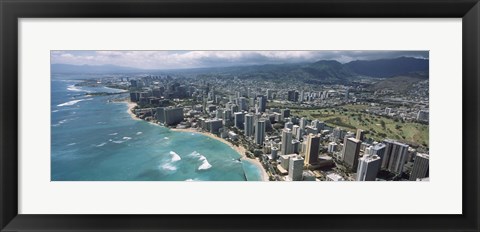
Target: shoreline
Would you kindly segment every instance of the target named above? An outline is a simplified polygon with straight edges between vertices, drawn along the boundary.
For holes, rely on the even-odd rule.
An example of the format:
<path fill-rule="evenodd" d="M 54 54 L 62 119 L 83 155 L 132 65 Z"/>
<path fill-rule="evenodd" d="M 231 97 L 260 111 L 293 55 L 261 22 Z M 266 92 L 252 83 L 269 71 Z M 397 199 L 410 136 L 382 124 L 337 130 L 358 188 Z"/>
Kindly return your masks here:
<path fill-rule="evenodd" d="M 198 131 L 197 129 L 193 128 L 186 128 L 182 129 L 178 128 L 173 128 L 165 127 L 172 131 L 183 132 L 187 132 L 200 134 L 216 140 L 221 142 L 227 145 L 231 148 L 235 150 L 241 157 L 240 159 L 244 159 L 249 161 L 258 167 L 261 171 L 262 176 L 261 174 L 262 181 L 269 181 L 269 178 L 267 173 L 265 169 L 258 159 L 253 159 L 249 158 L 245 155 L 246 149 L 242 146 L 235 146 L 226 140 L 216 136 L 216 135 L 206 132 Z M 132 119 L 137 120 L 144 121 L 157 126 L 161 126 L 161 125 L 138 118 L 132 111 L 132 110 L 137 104 L 133 102 L 127 100 L 123 102 L 126 103 L 128 107 L 127 112 L 131 117 Z"/>
<path fill-rule="evenodd" d="M 137 104 L 133 102 L 127 100 L 123 103 L 126 103 L 128 107 L 127 109 L 127 113 L 131 116 L 132 119 L 137 120 L 143 120 L 137 117 L 136 116 L 132 111 L 133 108 L 137 106 Z"/>
<path fill-rule="evenodd" d="M 187 128 L 183 129 L 175 128 L 169 128 L 170 130 L 178 132 L 187 132 L 200 134 L 216 140 L 221 142 L 227 145 L 231 148 L 235 150 L 242 157 L 239 159 L 248 161 L 252 163 L 256 166 L 261 170 L 261 175 L 262 181 L 269 181 L 269 178 L 267 173 L 265 169 L 258 159 L 256 158 L 253 159 L 248 157 L 245 155 L 246 149 L 242 146 L 235 146 L 226 140 L 208 132 L 203 132 L 193 128 Z"/>

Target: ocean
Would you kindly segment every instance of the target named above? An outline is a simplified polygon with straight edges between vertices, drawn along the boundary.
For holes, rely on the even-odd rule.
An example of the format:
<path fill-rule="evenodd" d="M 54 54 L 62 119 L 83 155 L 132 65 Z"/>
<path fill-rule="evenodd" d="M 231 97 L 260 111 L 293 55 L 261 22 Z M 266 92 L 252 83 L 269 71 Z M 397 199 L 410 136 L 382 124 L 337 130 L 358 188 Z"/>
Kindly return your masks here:
<path fill-rule="evenodd" d="M 118 92 L 123 90 L 100 87 L 79 87 L 74 85 L 80 81 L 64 79 L 60 76 L 51 79 L 51 181 L 233 181 L 262 180 L 262 172 L 257 166 L 248 160 L 238 160 L 241 156 L 234 149 L 219 141 L 197 133 L 175 131 L 140 120 L 134 120 L 127 112 L 127 103 L 108 101 L 120 98 L 126 98 L 128 93 L 104 96 L 88 96 L 88 93 L 101 92 Z"/>

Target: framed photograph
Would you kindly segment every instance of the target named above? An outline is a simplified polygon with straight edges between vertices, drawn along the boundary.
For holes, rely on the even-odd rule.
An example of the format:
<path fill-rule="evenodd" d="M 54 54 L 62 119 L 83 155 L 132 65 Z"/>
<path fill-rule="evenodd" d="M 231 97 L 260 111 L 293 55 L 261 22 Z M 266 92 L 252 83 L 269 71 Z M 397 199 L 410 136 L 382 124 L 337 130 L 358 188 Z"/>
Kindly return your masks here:
<path fill-rule="evenodd" d="M 1 62 L 0 231 L 239 231 L 420 231 L 479 231 L 478 137 L 480 6 L 477 0 L 456 1 L 309 1 L 109 1 L 15 1 L 1 0 Z"/>

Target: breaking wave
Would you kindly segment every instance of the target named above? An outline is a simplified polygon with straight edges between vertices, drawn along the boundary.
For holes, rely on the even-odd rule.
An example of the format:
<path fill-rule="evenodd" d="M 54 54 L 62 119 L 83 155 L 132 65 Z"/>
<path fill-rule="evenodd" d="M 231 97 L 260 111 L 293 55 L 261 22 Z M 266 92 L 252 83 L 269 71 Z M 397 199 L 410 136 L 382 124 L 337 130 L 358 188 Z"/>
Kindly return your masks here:
<path fill-rule="evenodd" d="M 171 171 L 174 171 L 178 169 L 170 163 L 165 163 L 167 164 L 164 164 L 160 167 L 164 170 Z"/>
<path fill-rule="evenodd" d="M 170 155 L 172 156 L 172 162 L 175 162 L 181 160 L 181 158 L 178 154 L 173 151 L 170 151 Z"/>
<path fill-rule="evenodd" d="M 107 144 L 104 142 L 95 146 L 97 147 L 101 147 Z"/>
<path fill-rule="evenodd" d="M 113 143 L 120 144 L 126 141 L 117 141 L 110 139 L 108 140 Z"/>
<path fill-rule="evenodd" d="M 198 160 L 201 161 L 202 161 L 202 163 L 198 168 L 198 170 L 206 170 L 211 168 L 213 166 L 208 162 L 207 158 L 196 151 L 193 152 L 189 155 L 193 157 L 198 157 Z"/>
<path fill-rule="evenodd" d="M 81 99 L 69 101 L 61 104 L 57 105 L 58 107 L 69 106 L 74 105 L 79 102 L 87 100 L 93 100 L 93 98 L 90 98 L 86 99 Z"/>
<path fill-rule="evenodd" d="M 79 88 L 74 85 L 69 85 L 68 87 L 67 85 L 67 90 L 72 91 L 78 92 L 83 91 L 83 90 Z"/>

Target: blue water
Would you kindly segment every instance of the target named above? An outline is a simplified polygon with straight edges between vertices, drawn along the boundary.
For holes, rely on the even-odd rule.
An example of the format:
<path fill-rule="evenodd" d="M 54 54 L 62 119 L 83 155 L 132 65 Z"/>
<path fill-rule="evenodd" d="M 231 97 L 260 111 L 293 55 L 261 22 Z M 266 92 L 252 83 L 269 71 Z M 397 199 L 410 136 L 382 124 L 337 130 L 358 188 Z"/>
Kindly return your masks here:
<path fill-rule="evenodd" d="M 79 81 L 62 80 L 57 77 L 51 83 L 51 181 L 184 181 L 188 180 L 245 181 L 247 176 L 249 180 L 261 180 L 261 171 L 253 164 L 247 160 L 237 161 L 240 155 L 226 144 L 203 135 L 194 133 L 172 131 L 166 128 L 131 118 L 127 111 L 127 104 L 107 102 L 121 97 L 127 97 L 127 93 L 118 95 L 102 96 L 85 96 L 89 92 L 113 92 L 122 91 L 103 87 L 76 87 L 72 86 Z"/>

